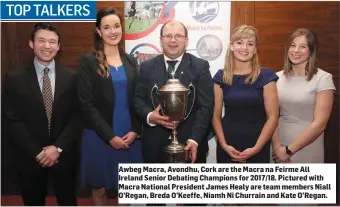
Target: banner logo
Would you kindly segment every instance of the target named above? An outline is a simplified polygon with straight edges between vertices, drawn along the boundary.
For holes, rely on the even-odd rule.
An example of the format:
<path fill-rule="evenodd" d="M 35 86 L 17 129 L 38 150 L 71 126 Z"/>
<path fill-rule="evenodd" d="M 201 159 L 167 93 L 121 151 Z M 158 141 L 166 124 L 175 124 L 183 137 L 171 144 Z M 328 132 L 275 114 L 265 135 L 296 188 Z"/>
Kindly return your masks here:
<path fill-rule="evenodd" d="M 219 3 L 217 2 L 206 2 L 197 1 L 193 2 L 190 2 L 189 6 L 192 17 L 197 21 L 201 23 L 207 23 L 215 19 L 219 12 Z"/>
<path fill-rule="evenodd" d="M 152 44 L 148 43 L 143 43 L 138 45 L 137 45 L 131 50 L 130 55 L 134 55 L 133 56 L 136 60 L 139 66 L 142 62 L 143 62 L 152 58 L 160 54 L 161 54 L 161 52 L 157 47 Z"/>
<path fill-rule="evenodd" d="M 209 35 L 205 35 L 198 40 L 196 46 L 198 55 L 202 58 L 208 61 L 211 61 L 216 59 L 221 55 L 223 48 L 222 41 L 216 35 L 208 34 Z"/>

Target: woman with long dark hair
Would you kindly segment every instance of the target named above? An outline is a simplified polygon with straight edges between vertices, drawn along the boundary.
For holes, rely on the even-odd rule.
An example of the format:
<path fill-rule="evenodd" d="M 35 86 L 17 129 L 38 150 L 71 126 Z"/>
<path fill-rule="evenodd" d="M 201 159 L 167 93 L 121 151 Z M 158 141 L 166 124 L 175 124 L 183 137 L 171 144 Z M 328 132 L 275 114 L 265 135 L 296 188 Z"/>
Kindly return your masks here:
<path fill-rule="evenodd" d="M 116 10 L 112 8 L 106 8 L 98 11 L 94 33 L 95 51 L 85 54 L 81 59 L 79 65 L 78 93 L 85 124 L 85 128 L 83 134 L 81 172 L 81 180 L 83 186 L 88 186 L 92 188 L 92 197 L 95 205 L 107 205 L 107 200 L 106 191 L 112 189 L 117 191 L 118 183 L 118 163 L 137 163 L 142 162 L 141 147 L 140 142 L 137 138 L 141 128 L 141 123 L 136 116 L 133 107 L 131 106 L 134 90 L 135 80 L 138 72 L 136 63 L 133 57 L 121 50 L 119 46 L 123 34 L 121 18 Z"/>

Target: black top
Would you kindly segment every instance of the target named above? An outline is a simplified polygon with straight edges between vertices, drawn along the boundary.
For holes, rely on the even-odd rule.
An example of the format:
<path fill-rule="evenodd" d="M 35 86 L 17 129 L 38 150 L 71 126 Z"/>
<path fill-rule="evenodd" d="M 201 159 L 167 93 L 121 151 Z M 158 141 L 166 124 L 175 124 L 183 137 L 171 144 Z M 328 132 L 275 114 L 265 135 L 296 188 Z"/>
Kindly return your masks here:
<path fill-rule="evenodd" d="M 96 71 L 98 67 L 98 62 L 93 52 L 89 52 L 80 59 L 79 68 L 79 72 L 77 84 L 78 90 L 78 96 L 81 104 L 81 108 L 85 123 L 85 127 L 92 129 L 104 140 L 108 142 L 115 136 L 112 128 L 113 124 L 113 114 L 115 102 L 115 90 L 112 81 L 111 73 L 108 78 L 100 76 Z M 128 95 L 131 120 L 131 126 L 133 131 L 139 134 L 141 130 L 141 122 L 137 117 L 134 109 L 132 106 L 132 98 L 134 93 L 135 81 L 138 73 L 137 64 L 133 58 L 133 57 L 120 50 L 120 55 L 126 72 L 128 85 Z"/>

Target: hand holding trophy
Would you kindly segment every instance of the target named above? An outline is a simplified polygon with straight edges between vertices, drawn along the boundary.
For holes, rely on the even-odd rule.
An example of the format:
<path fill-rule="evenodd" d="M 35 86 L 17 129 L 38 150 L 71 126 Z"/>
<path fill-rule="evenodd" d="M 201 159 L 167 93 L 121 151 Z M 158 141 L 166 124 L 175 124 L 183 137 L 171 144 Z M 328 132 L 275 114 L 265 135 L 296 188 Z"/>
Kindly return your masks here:
<path fill-rule="evenodd" d="M 155 108 L 153 97 L 154 91 L 160 96 L 160 100 L 161 112 L 165 115 L 169 117 L 169 121 L 172 121 L 174 124 L 171 134 L 171 143 L 164 148 L 165 158 L 165 163 L 185 163 L 185 155 L 184 148 L 185 146 L 178 142 L 177 133 L 177 127 L 183 120 L 187 119 L 190 114 L 194 104 L 195 98 L 195 88 L 191 83 L 187 88 L 181 83 L 179 79 L 174 79 L 174 73 L 172 73 L 172 78 L 168 80 L 166 84 L 158 90 L 157 84 L 155 84 L 151 90 L 151 96 L 153 107 Z M 188 96 L 191 92 L 192 89 L 194 98 L 188 114 L 187 112 Z"/>

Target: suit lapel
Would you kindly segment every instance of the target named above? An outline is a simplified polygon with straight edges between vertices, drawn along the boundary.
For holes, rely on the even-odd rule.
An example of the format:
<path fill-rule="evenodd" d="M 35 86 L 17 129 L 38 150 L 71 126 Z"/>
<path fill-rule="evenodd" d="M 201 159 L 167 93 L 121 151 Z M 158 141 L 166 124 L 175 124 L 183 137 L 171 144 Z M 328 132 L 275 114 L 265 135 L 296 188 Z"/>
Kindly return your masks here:
<path fill-rule="evenodd" d="M 43 100 L 42 95 L 39 84 L 35 68 L 33 62 L 26 68 L 30 85 L 34 94 L 34 95 L 41 104 L 43 104 Z"/>
<path fill-rule="evenodd" d="M 56 64 L 55 71 L 55 89 L 54 96 L 53 107 L 55 107 L 58 99 L 59 98 L 63 88 L 63 86 L 65 86 L 64 82 L 65 80 L 64 76 L 64 72 L 60 67 L 60 66 Z"/>
<path fill-rule="evenodd" d="M 183 56 L 180 64 L 176 71 L 175 76 L 178 79 L 183 83 L 184 78 L 182 78 L 186 75 L 184 74 L 187 73 L 189 69 L 189 55 L 186 53 L 185 52 Z"/>
<path fill-rule="evenodd" d="M 168 78 L 165 65 L 164 55 L 160 55 L 156 57 L 155 66 L 155 71 L 153 71 L 156 75 L 158 81 L 159 79 L 158 86 L 158 87 L 162 87 L 166 82 L 168 79 Z"/>

